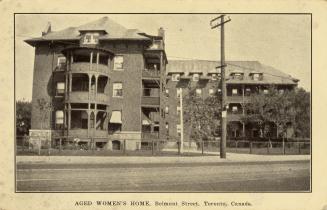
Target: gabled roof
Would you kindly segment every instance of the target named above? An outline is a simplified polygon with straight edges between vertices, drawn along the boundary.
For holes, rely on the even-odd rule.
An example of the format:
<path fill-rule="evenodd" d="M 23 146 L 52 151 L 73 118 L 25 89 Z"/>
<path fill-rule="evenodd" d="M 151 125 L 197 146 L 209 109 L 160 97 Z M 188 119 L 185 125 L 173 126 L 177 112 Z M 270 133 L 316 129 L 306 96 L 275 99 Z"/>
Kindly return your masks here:
<path fill-rule="evenodd" d="M 226 61 L 226 74 L 227 79 L 232 72 L 243 72 L 244 75 L 243 80 L 236 80 L 230 79 L 225 82 L 228 84 L 281 84 L 296 85 L 299 80 L 294 78 L 287 74 L 270 66 L 264 65 L 257 61 Z M 220 73 L 220 70 L 215 67 L 220 66 L 220 62 L 216 61 L 202 60 L 170 60 L 166 67 L 166 73 L 171 74 L 175 72 L 183 72 L 186 74 L 202 71 L 204 75 L 215 72 Z M 263 74 L 263 79 L 260 81 L 253 81 L 250 75 L 254 72 L 259 72 Z"/>
<path fill-rule="evenodd" d="M 53 31 L 41 37 L 25 40 L 28 43 L 32 45 L 36 42 L 40 41 L 63 40 L 80 40 L 80 31 L 104 31 L 105 33 L 98 38 L 101 40 L 119 39 L 140 40 L 151 40 L 150 38 L 141 34 L 145 34 L 137 29 L 128 29 L 112 20 L 108 17 L 103 17 L 103 18 L 81 25 L 77 27 L 71 27 L 58 31 Z"/>

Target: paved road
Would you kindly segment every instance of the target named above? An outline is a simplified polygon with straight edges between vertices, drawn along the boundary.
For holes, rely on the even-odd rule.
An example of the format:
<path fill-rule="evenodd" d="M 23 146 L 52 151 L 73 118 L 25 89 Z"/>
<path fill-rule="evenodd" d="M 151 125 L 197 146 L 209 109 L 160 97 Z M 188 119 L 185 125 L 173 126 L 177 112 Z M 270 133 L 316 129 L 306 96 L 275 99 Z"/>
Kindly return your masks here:
<path fill-rule="evenodd" d="M 169 191 L 180 191 L 184 192 L 197 191 L 213 192 L 240 191 L 310 191 L 310 161 L 285 161 L 283 162 L 273 162 L 221 163 L 200 163 L 194 164 L 190 163 L 170 164 L 69 164 L 18 164 L 17 169 L 17 191 L 67 191 L 71 192 L 76 191 L 105 191 L 109 192 L 120 191 L 129 191 L 134 192 L 145 191 L 154 192 Z"/>

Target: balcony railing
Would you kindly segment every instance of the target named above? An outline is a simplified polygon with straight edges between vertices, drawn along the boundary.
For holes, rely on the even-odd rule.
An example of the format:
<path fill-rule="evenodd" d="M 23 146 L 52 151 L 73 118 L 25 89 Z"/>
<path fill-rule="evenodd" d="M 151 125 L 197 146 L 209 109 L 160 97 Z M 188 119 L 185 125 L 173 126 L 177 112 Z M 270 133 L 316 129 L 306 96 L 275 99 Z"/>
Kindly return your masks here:
<path fill-rule="evenodd" d="M 142 72 L 142 76 L 145 77 L 152 78 L 156 78 L 160 77 L 160 72 L 159 70 L 149 69 L 144 69 Z"/>
<path fill-rule="evenodd" d="M 143 97 L 160 97 L 160 89 L 158 88 L 143 88 Z"/>
<path fill-rule="evenodd" d="M 98 64 L 98 65 L 94 63 L 91 66 L 89 62 L 78 62 L 76 63 L 72 63 L 71 66 L 71 71 L 77 73 L 86 73 L 90 71 L 96 71 L 103 74 L 108 74 L 109 70 L 109 67 L 106 65 L 102 64 Z"/>
<path fill-rule="evenodd" d="M 159 105 L 160 103 L 160 89 L 158 88 L 145 88 L 143 89 L 142 100 L 142 104 L 145 105 Z"/>
<path fill-rule="evenodd" d="M 95 101 L 103 103 L 108 103 L 109 101 L 109 97 L 107 94 L 101 93 L 97 93 L 97 97 L 95 97 L 95 93 L 94 91 L 90 93 L 90 99 L 89 96 L 89 92 L 87 91 L 73 91 L 69 93 L 68 98 L 69 102 L 73 102 L 80 103 L 91 101 Z"/>
<path fill-rule="evenodd" d="M 243 96 L 235 95 L 230 95 L 232 96 L 227 96 L 227 102 L 230 103 L 242 103 L 243 101 Z"/>

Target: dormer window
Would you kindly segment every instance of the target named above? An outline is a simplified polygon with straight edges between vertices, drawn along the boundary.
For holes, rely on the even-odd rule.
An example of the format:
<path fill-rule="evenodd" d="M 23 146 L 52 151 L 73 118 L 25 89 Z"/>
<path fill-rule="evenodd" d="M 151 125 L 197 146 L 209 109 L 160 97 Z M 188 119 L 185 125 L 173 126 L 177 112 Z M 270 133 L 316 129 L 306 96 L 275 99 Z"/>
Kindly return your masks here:
<path fill-rule="evenodd" d="M 255 74 L 254 73 L 252 77 L 253 79 L 253 80 L 257 81 L 262 80 L 262 74 L 256 73 Z"/>
<path fill-rule="evenodd" d="M 199 81 L 199 75 L 200 74 L 197 73 L 193 74 L 193 81 L 197 81 L 195 82 Z"/>
<path fill-rule="evenodd" d="M 212 80 L 217 80 L 218 78 L 218 74 L 212 74 Z"/>
<path fill-rule="evenodd" d="M 233 79 L 235 79 L 242 80 L 243 78 L 243 74 L 241 73 L 235 73 L 232 75 Z"/>
<path fill-rule="evenodd" d="M 86 33 L 84 36 L 83 40 L 83 44 L 98 44 L 99 33 Z"/>
<path fill-rule="evenodd" d="M 180 74 L 173 74 L 172 77 L 172 81 L 180 81 Z"/>

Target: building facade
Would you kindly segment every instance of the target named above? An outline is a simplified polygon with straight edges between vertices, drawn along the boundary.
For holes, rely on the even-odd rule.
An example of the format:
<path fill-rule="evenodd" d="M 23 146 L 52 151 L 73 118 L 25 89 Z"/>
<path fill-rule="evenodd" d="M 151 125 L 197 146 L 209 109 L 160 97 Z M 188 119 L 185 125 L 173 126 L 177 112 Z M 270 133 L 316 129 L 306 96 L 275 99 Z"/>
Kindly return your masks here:
<path fill-rule="evenodd" d="M 225 70 L 226 80 L 227 100 L 226 102 L 228 106 L 227 113 L 227 135 L 228 139 L 249 138 L 256 138 L 260 136 L 259 127 L 255 122 L 245 124 L 242 120 L 242 116 L 246 115 L 244 107 L 246 103 L 250 103 L 250 95 L 257 94 L 261 91 L 267 93 L 270 86 L 274 86 L 281 92 L 286 90 L 290 90 L 297 86 L 298 80 L 272 67 L 264 65 L 257 61 L 227 61 Z M 179 117 L 181 107 L 179 97 L 187 95 L 190 90 L 188 87 L 192 87 L 195 91 L 198 97 L 205 99 L 216 94 L 220 94 L 220 71 L 215 68 L 221 64 L 215 61 L 199 60 L 170 60 L 167 66 L 166 93 L 166 97 L 165 110 L 167 110 L 166 124 L 170 131 L 165 134 L 174 137 L 179 138 L 181 130 L 181 121 Z M 184 138 L 189 139 L 190 129 L 184 126 Z M 277 138 L 277 132 L 273 132 L 272 138 Z M 274 131 L 276 129 L 275 125 L 271 124 Z"/>
<path fill-rule="evenodd" d="M 130 150 L 140 149 L 142 145 L 146 146 L 152 140 L 168 140 L 172 138 L 179 138 L 182 129 L 186 140 L 190 137 L 188 128 L 181 129 L 180 120 L 180 95 L 187 94 L 186 85 L 191 83 L 197 87 L 197 93 L 202 97 L 209 97 L 216 91 L 220 90 L 214 87 L 219 81 L 218 63 L 213 61 L 185 60 L 170 60 L 168 64 L 165 48 L 165 36 L 163 28 L 159 28 L 157 35 L 150 35 L 135 29 L 127 29 L 107 17 L 76 27 L 72 27 L 59 31 L 51 31 L 50 25 L 41 37 L 26 40 L 26 42 L 35 48 L 32 105 L 32 115 L 30 136 L 47 136 L 57 140 L 60 136 L 65 136 L 64 141 L 74 141 L 94 148 L 119 149 L 123 146 Z M 274 84 L 280 89 L 291 89 L 297 85 L 297 80 L 273 68 L 254 61 L 244 61 L 240 62 L 227 62 L 227 99 L 229 104 L 228 117 L 229 129 L 228 134 L 231 138 L 243 135 L 254 136 L 258 135 L 255 126 L 242 124 L 240 118 L 244 113 L 243 106 L 249 95 L 265 89 L 267 85 Z"/>
<path fill-rule="evenodd" d="M 136 149 L 140 147 L 142 138 L 150 138 L 159 134 L 161 103 L 160 99 L 161 89 L 161 81 L 165 72 L 167 60 L 164 48 L 164 30 L 160 28 L 156 36 L 149 35 L 134 29 L 128 29 L 105 17 L 99 20 L 77 27 L 71 27 L 60 31 L 52 32 L 50 27 L 43 33 L 42 37 L 26 40 L 27 43 L 35 47 L 35 61 L 33 82 L 31 136 L 46 135 L 54 137 L 59 136 L 69 136 L 80 143 L 95 147 L 104 147 L 110 149 L 120 149 L 123 139 L 127 149 Z M 148 123 L 150 116 L 154 123 L 147 131 L 143 129 L 142 123 Z M 43 110 L 40 105 L 40 99 L 50 105 L 50 109 Z"/>

